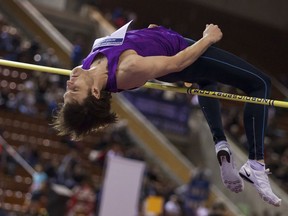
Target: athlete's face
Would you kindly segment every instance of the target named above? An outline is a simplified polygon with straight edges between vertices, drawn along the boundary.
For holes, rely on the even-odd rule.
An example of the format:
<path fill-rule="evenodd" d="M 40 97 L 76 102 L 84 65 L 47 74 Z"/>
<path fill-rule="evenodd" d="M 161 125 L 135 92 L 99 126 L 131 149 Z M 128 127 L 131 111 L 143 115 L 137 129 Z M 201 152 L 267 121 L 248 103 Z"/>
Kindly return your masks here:
<path fill-rule="evenodd" d="M 87 96 L 93 85 L 93 79 L 90 77 L 88 72 L 79 67 L 77 67 L 73 69 L 71 73 L 70 78 L 67 82 L 67 85 L 66 92 L 63 97 L 64 97 L 64 104 L 67 103 L 75 102 L 75 101 L 81 104 L 83 101 Z"/>

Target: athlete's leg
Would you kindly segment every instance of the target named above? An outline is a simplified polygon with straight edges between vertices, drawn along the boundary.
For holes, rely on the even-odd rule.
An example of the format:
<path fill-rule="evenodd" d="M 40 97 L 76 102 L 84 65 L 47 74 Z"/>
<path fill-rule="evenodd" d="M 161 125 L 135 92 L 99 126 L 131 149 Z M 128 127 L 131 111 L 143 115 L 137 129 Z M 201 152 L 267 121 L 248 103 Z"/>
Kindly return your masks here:
<path fill-rule="evenodd" d="M 240 176 L 233 157 L 232 152 L 226 140 L 222 124 L 221 113 L 219 100 L 214 98 L 204 97 L 199 97 L 199 104 L 202 110 L 207 121 L 213 136 L 213 139 L 216 145 L 215 146 L 217 158 L 219 162 L 220 167 L 220 171 L 223 184 L 232 191 L 237 193 L 242 191 L 244 189 L 244 185 L 243 181 Z M 213 82 L 205 81 L 198 82 L 200 89 L 211 91 L 217 91 L 217 83 Z"/>
<path fill-rule="evenodd" d="M 205 76 L 209 79 L 233 86 L 242 90 L 249 96 L 253 97 L 264 98 L 266 99 L 270 97 L 271 82 L 268 76 L 267 76 L 251 65 L 239 58 L 233 55 L 215 48 L 211 48 L 201 57 L 201 61 L 205 64 L 205 70 L 201 76 Z M 254 159 L 259 160 L 264 159 L 264 151 L 263 147 L 268 113 L 268 107 L 266 106 L 247 103 L 245 105 L 243 119 L 248 142 L 249 144 L 249 159 Z"/>
<path fill-rule="evenodd" d="M 253 66 L 238 57 L 217 48 L 211 47 L 200 58 L 195 65 L 201 68 L 202 66 L 201 74 L 197 74 L 200 79 L 205 77 L 209 80 L 216 81 L 233 86 L 242 90 L 248 95 L 252 97 L 257 97 L 266 99 L 270 97 L 271 82 L 269 77 Z M 276 206 L 280 206 L 281 200 L 272 191 L 264 164 L 258 163 L 259 161 L 264 163 L 264 139 L 267 121 L 268 111 L 268 107 L 266 106 L 249 103 L 246 103 L 244 110 L 244 125 L 249 145 L 249 161 L 242 166 L 240 170 L 240 175 L 254 185 L 259 194 L 264 201 Z M 226 162 L 224 168 L 222 162 L 221 171 L 222 179 L 224 184 L 233 191 L 237 192 L 237 187 L 242 185 L 237 183 L 232 184 L 225 184 L 232 177 L 226 173 L 235 171 L 233 164 Z M 219 158 L 232 158 L 233 163 L 233 155 L 232 155 L 228 145 L 227 146 L 224 141 L 224 145 L 220 144 L 216 146 L 217 157 L 220 163 Z M 237 179 L 239 176 L 232 175 Z M 229 151 L 231 155 L 229 156 Z"/>
<path fill-rule="evenodd" d="M 253 66 L 235 55 L 214 47 L 210 47 L 196 62 L 179 73 L 169 75 L 165 77 L 168 82 L 176 79 L 188 82 L 201 82 L 204 80 L 208 80 L 212 82 L 219 82 L 236 87 L 244 91 L 247 95 L 252 97 L 267 98 L 270 96 L 270 91 L 271 83 L 269 77 Z M 260 160 L 264 158 L 263 147 L 268 111 L 267 106 L 252 104 L 246 104 L 244 111 L 244 125 L 249 145 L 249 159 L 255 159 Z M 213 110 L 215 101 L 211 98 L 204 99 L 206 107 L 205 116 L 208 117 L 210 128 L 220 128 L 216 125 L 212 125 L 214 121 L 209 118 L 219 114 L 218 112 L 209 114 L 210 110 Z"/>
<path fill-rule="evenodd" d="M 214 82 L 219 82 L 233 86 L 242 90 L 248 95 L 252 97 L 267 98 L 270 96 L 270 89 L 271 83 L 269 77 L 250 64 L 238 57 L 234 55 L 214 47 L 210 47 L 196 62 L 181 72 L 166 76 L 161 80 L 168 81 L 198 82 L 204 80 L 208 80 Z M 253 160 L 254 163 L 260 160 L 264 159 L 263 148 L 265 132 L 267 120 L 268 110 L 267 106 L 252 104 L 248 103 L 245 107 L 244 114 L 244 124 L 249 146 L 249 159 Z M 271 204 L 279 206 L 282 201 L 272 192 L 266 172 L 265 170 L 257 170 L 258 168 L 247 162 L 241 169 L 240 172 L 243 176 L 245 170 L 248 170 L 250 178 L 250 182 L 252 182 L 262 198 Z M 223 142 L 216 146 L 217 157 L 220 155 L 230 159 L 229 155 L 230 151 L 227 143 Z M 235 171 L 231 163 L 225 163 L 231 166 L 221 167 L 227 174 L 226 169 L 228 170 Z M 212 129 L 215 126 L 211 126 L 211 122 L 218 122 L 211 120 L 211 114 L 207 115 L 208 107 L 205 114 Z M 261 184 L 257 181 L 265 182 L 265 187 L 261 187 Z M 211 98 L 210 101 L 206 102 L 206 106 L 213 103 Z M 229 180 L 222 177 L 223 182 Z M 212 110 L 211 105 L 209 110 Z M 217 146 L 219 147 L 217 151 Z"/>
<path fill-rule="evenodd" d="M 203 97 L 199 96 L 198 98 L 199 100 L 199 104 L 202 110 L 210 128 L 215 144 L 219 143 L 218 142 L 226 140 L 226 138 L 224 132 L 222 123 L 221 114 L 220 104 L 219 100 L 215 98 Z M 198 82 L 200 90 L 201 89 L 211 91 L 217 91 L 217 83 L 208 81 L 200 81 Z"/>

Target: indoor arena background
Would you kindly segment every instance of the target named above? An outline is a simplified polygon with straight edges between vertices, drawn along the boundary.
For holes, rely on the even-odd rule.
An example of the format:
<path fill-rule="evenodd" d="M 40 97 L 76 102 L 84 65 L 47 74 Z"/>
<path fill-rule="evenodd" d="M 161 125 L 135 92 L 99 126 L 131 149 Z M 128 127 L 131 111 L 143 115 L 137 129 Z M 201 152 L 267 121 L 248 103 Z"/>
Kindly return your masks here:
<path fill-rule="evenodd" d="M 72 141 L 67 137 L 57 136 L 50 123 L 58 103 L 63 102 L 63 96 L 66 86 L 67 76 L 58 75 L 8 67 L 0 66 L 0 215 L 47 215 L 51 216 L 74 215 L 124 216 L 121 212 L 135 211 L 133 215 L 142 216 L 210 216 L 214 215 L 281 216 L 287 215 L 288 205 L 287 193 L 288 189 L 288 120 L 286 109 L 270 107 L 267 134 L 265 141 L 265 160 L 272 173 L 269 177 L 273 188 L 282 199 L 282 207 L 274 208 L 263 202 L 251 187 L 245 183 L 245 190 L 240 194 L 232 194 L 222 184 L 212 139 L 206 123 L 199 108 L 196 96 L 143 88 L 113 97 L 113 108 L 119 115 L 119 122 L 101 132 L 88 136 L 81 142 Z M 143 1 L 113 0 L 0 0 L 0 58 L 10 60 L 58 68 L 71 69 L 80 64 L 82 60 L 89 52 L 95 38 L 106 36 L 132 19 L 131 29 L 143 28 L 152 23 L 165 26 L 193 39 L 199 39 L 207 22 L 219 25 L 224 35 L 223 39 L 216 45 L 250 62 L 271 76 L 273 85 L 271 98 L 286 101 L 288 97 L 287 55 L 288 51 L 288 2 L 284 0 L 273 1 L 269 0 L 240 1 L 226 0 L 149 0 Z M 242 121 L 243 102 L 222 101 L 223 122 L 239 168 L 247 159 L 247 144 Z M 138 166 L 140 179 L 132 178 L 134 174 L 122 176 L 121 162 Z M 103 187 L 113 183 L 120 190 L 106 191 L 107 197 L 119 197 L 118 201 L 103 198 Z M 131 190 L 138 190 L 137 207 L 131 210 L 127 201 L 135 199 Z M 243 94 L 241 91 L 222 85 L 220 91 Z M 108 166 L 118 178 L 112 180 L 108 178 Z M 103 213 L 106 209 L 120 213 L 111 215 Z M 131 183 L 138 181 L 137 187 L 133 188 Z M 124 160 L 114 162 L 116 157 Z"/>

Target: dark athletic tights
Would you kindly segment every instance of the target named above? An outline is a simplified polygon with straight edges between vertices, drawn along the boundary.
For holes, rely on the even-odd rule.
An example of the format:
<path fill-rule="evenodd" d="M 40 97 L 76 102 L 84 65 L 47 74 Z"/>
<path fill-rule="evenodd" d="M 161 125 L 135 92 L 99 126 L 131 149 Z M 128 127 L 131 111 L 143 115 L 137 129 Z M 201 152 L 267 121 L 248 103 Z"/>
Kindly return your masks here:
<path fill-rule="evenodd" d="M 253 66 L 235 55 L 214 47 L 210 47 L 196 62 L 181 72 L 177 73 L 173 73 L 163 77 L 159 78 L 159 80 L 170 82 L 184 81 L 185 82 L 197 83 L 200 89 L 213 91 L 217 91 L 217 83 L 223 83 L 240 89 L 245 92 L 248 96 L 254 97 L 265 98 L 265 99 L 270 97 L 270 92 L 271 82 L 269 77 Z M 246 103 L 245 105 L 243 119 L 244 117 L 244 125 L 249 145 L 249 159 L 255 159 L 259 160 L 264 158 L 263 145 L 268 113 L 267 106 Z M 221 118 L 220 105 L 219 100 L 207 97 L 203 97 L 199 96 L 199 103 L 211 130 L 215 144 L 226 139 L 223 129 Z M 195 42 L 187 39 L 191 45 Z"/>

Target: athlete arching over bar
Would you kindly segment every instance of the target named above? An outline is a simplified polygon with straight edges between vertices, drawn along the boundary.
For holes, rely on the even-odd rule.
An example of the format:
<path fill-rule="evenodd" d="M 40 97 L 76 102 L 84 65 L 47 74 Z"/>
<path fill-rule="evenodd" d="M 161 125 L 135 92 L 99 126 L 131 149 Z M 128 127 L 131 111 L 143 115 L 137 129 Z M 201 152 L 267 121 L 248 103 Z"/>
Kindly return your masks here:
<path fill-rule="evenodd" d="M 186 39 L 174 31 L 153 24 L 146 28 L 138 30 L 127 31 L 128 23 L 110 36 L 96 40 L 90 53 L 84 60 L 82 65 L 73 69 L 67 85 L 67 90 L 64 96 L 64 102 L 55 119 L 54 126 L 61 135 L 68 135 L 77 140 L 90 132 L 116 121 L 116 115 L 110 111 L 111 92 L 118 92 L 139 87 L 149 80 L 156 79 L 167 82 L 174 82 L 181 81 L 199 84 L 200 89 L 216 91 L 217 82 L 233 86 L 242 90 L 250 97 L 269 98 L 270 94 L 270 79 L 256 68 L 236 56 L 211 46 L 222 38 L 222 33 L 219 27 L 213 24 L 206 25 L 202 38 L 197 41 Z M 249 146 L 249 155 L 248 160 L 241 168 L 239 173 L 234 163 L 233 155 L 226 140 L 222 125 L 219 101 L 208 97 L 199 97 L 199 103 L 210 127 L 215 144 L 216 153 L 220 166 L 221 175 L 224 185 L 232 191 L 237 193 L 242 191 L 244 187 L 242 178 L 252 183 L 263 200 L 275 206 L 280 206 L 281 200 L 273 193 L 267 175 L 269 171 L 265 169 L 263 147 L 267 117 L 267 106 L 246 103 L 244 113 L 244 123 Z"/>

